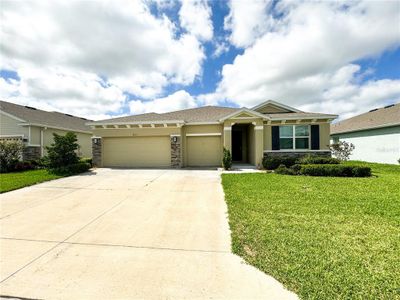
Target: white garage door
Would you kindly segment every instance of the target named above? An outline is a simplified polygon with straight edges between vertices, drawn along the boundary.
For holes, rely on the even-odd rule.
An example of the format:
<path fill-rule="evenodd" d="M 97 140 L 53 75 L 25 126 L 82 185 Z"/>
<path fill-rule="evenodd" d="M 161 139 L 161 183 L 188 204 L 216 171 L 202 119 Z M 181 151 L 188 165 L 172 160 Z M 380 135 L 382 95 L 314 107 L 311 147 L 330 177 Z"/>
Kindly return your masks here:
<path fill-rule="evenodd" d="M 195 167 L 198 166 L 221 166 L 222 152 L 221 136 L 191 136 L 187 138 L 187 165 Z"/>
<path fill-rule="evenodd" d="M 170 137 L 161 136 L 156 137 L 127 137 L 103 138 L 103 167 L 167 167 L 171 166 L 170 145 Z"/>

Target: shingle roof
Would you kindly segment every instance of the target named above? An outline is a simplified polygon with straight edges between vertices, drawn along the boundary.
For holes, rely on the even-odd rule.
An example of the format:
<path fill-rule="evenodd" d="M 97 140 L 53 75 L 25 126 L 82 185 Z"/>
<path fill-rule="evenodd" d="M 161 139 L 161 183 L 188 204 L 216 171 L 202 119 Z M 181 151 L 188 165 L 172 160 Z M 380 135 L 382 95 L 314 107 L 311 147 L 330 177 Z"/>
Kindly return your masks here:
<path fill-rule="evenodd" d="M 243 109 L 244 108 L 238 108 L 214 106 L 205 106 L 202 107 L 187 109 L 165 113 L 149 113 L 115 118 L 91 122 L 91 124 L 106 124 L 113 123 L 136 122 L 150 122 L 173 121 L 181 121 L 189 123 L 199 122 L 219 122 L 219 120 Z M 291 113 L 285 113 L 263 114 L 271 119 L 282 119 L 287 118 L 291 119 L 298 118 L 336 118 L 336 115 L 319 113 L 299 112 L 295 112 Z"/>
<path fill-rule="evenodd" d="M 398 103 L 393 105 L 384 107 L 347 119 L 331 125 L 331 134 L 335 134 L 349 132 L 364 130 L 375 128 L 384 127 L 388 127 L 396 125 L 400 125 L 400 103 Z"/>
<path fill-rule="evenodd" d="M 49 127 L 66 129 L 67 130 L 71 130 L 91 132 L 90 126 L 85 125 L 89 120 L 83 118 L 77 117 L 62 113 L 56 112 L 50 112 L 30 107 L 19 105 L 4 101 L 0 101 L 0 110 L 19 118 L 30 124 L 37 124 L 44 125 Z"/>
<path fill-rule="evenodd" d="M 223 117 L 241 109 L 239 108 L 226 107 L 212 106 L 205 106 L 201 107 L 188 109 L 159 114 L 155 113 L 150 113 L 116 118 L 104 120 L 96 121 L 98 122 L 91 122 L 95 124 L 109 123 L 113 122 L 117 123 L 122 122 L 135 122 L 150 121 L 148 122 L 157 121 L 172 121 L 197 122 L 216 122 Z"/>

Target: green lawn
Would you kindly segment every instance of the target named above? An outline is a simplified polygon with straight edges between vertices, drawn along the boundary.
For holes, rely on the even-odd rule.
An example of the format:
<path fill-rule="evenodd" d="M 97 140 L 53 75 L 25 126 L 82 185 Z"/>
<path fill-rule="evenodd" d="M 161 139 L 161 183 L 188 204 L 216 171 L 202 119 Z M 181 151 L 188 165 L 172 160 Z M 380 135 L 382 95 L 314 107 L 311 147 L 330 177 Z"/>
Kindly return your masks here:
<path fill-rule="evenodd" d="M 232 246 L 234 253 L 240 255 L 249 263 L 274 277 L 303 299 L 400 299 L 400 167 L 392 165 L 368 164 L 372 169 L 374 177 L 368 178 L 337 178 L 294 176 L 258 173 L 248 174 L 222 174 L 222 180 L 229 211 L 229 221 L 232 232 Z"/>
<path fill-rule="evenodd" d="M 13 190 L 32 185 L 42 182 L 55 179 L 62 177 L 62 176 L 51 174 L 46 170 L 41 169 L 39 170 L 32 170 L 20 172 L 4 173 L 0 174 L 0 193 L 2 193 Z"/>

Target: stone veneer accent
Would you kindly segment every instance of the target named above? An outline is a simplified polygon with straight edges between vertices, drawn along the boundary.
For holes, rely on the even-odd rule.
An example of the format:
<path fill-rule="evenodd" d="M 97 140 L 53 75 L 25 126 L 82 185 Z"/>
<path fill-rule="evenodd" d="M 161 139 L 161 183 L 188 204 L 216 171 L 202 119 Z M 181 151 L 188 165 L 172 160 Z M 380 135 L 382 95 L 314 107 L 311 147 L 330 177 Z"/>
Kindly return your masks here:
<path fill-rule="evenodd" d="M 298 157 L 302 157 L 307 155 L 311 155 L 327 157 L 331 157 L 331 152 L 330 150 L 322 151 L 313 151 L 311 150 L 306 152 L 302 151 L 297 152 L 295 151 L 284 151 L 268 152 L 264 152 L 264 157 L 273 156 L 283 156 Z"/>
<path fill-rule="evenodd" d="M 40 146 L 25 146 L 22 152 L 22 159 L 25 161 L 29 160 L 33 160 L 40 159 L 41 155 L 41 153 Z"/>
<path fill-rule="evenodd" d="M 102 162 L 102 139 L 99 137 L 92 137 L 92 162 L 93 166 L 100 167 Z"/>
<path fill-rule="evenodd" d="M 181 167 L 181 136 L 172 136 L 170 137 L 171 145 L 171 167 L 173 168 L 177 168 Z M 176 142 L 174 142 L 174 139 L 176 139 Z"/>

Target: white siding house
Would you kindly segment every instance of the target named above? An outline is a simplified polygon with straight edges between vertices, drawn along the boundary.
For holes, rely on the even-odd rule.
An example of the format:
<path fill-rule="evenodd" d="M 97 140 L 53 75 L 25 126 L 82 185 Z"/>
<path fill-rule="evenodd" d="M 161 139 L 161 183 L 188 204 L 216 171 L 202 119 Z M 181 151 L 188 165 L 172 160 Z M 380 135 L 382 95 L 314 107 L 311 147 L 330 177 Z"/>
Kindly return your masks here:
<path fill-rule="evenodd" d="M 350 158 L 353 160 L 360 160 L 370 162 L 397 164 L 400 157 L 400 104 L 390 105 L 383 108 L 376 109 L 343 121 L 331 125 L 331 142 L 344 141 L 354 144 L 355 148 Z"/>

